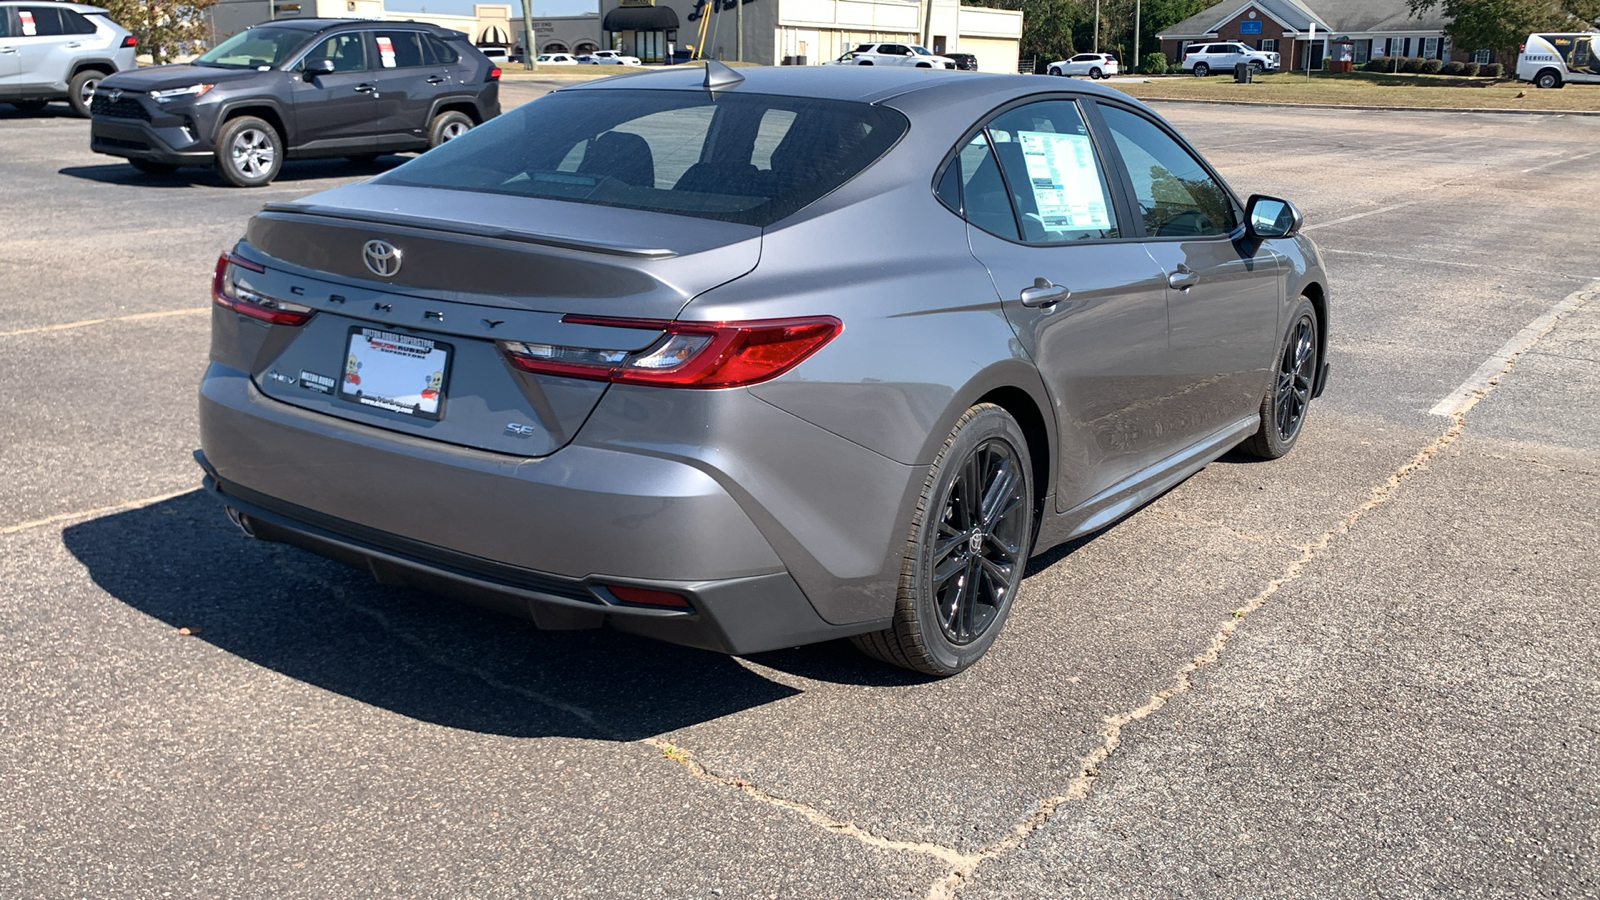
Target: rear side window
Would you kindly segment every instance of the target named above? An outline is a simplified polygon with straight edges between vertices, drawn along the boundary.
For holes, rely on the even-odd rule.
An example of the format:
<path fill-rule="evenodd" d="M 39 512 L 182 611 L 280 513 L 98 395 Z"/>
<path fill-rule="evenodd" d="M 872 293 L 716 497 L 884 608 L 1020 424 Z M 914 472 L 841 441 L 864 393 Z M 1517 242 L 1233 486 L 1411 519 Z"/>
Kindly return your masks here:
<path fill-rule="evenodd" d="M 525 105 L 379 178 L 388 183 L 545 198 L 588 204 L 657 211 L 765 227 L 784 218 L 839 187 L 881 157 L 907 129 L 906 119 L 895 111 L 863 103 L 735 93 L 715 97 L 699 91 L 604 90 L 555 93 Z"/>
<path fill-rule="evenodd" d="M 431 35 L 420 35 L 430 55 L 430 64 L 437 65 L 452 65 L 459 61 L 459 54 L 444 41 Z"/>
<path fill-rule="evenodd" d="M 63 33 L 70 34 L 95 34 L 97 29 L 94 24 L 86 17 L 72 10 L 66 9 L 58 10 L 62 20 Z"/>
<path fill-rule="evenodd" d="M 424 66 L 430 63 L 425 53 L 421 34 L 414 31 L 378 31 L 374 34 L 379 56 L 379 65 L 384 68 L 407 68 Z"/>

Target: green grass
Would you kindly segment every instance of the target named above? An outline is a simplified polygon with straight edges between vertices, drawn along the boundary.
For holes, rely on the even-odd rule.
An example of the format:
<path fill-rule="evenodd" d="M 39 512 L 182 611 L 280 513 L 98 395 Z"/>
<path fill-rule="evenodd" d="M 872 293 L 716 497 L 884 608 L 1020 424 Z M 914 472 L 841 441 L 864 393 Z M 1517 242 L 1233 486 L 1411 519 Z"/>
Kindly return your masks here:
<path fill-rule="evenodd" d="M 1565 111 L 1600 111 L 1600 85 L 1571 85 L 1557 90 L 1542 90 L 1508 79 L 1468 78 L 1432 75 L 1397 75 L 1359 72 L 1339 75 L 1316 73 L 1309 78 L 1303 73 L 1280 73 L 1257 76 L 1252 84 L 1235 84 L 1231 74 L 1198 78 L 1191 75 L 1154 77 L 1147 83 L 1117 82 L 1113 86 L 1141 99 L 1193 99 L 1260 102 L 1284 104 L 1319 104 L 1423 108 L 1527 109 Z"/>

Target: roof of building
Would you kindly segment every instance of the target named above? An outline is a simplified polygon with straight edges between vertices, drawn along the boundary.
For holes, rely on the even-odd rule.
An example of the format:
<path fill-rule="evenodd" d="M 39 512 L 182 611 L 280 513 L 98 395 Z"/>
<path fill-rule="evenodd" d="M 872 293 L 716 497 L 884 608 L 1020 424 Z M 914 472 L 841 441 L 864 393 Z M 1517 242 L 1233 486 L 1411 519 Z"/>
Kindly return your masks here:
<path fill-rule="evenodd" d="M 1405 0 L 1226 0 L 1164 30 L 1159 37 L 1200 37 L 1214 33 L 1216 29 L 1251 7 L 1283 24 L 1289 31 L 1304 32 L 1314 23 L 1319 31 L 1331 33 L 1336 38 L 1341 34 L 1387 32 L 1441 32 L 1447 23 L 1441 7 L 1437 6 L 1418 17 L 1412 17 Z"/>

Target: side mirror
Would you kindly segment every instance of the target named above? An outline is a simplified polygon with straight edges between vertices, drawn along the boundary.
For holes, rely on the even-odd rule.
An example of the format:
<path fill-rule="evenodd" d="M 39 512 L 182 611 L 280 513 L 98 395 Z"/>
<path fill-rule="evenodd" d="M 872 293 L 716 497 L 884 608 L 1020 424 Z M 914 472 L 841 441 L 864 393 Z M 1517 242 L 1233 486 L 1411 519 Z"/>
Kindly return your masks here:
<path fill-rule="evenodd" d="M 1249 233 L 1255 238 L 1278 238 L 1289 237 L 1299 232 L 1303 224 L 1303 217 L 1299 210 L 1289 201 L 1262 195 L 1253 195 L 1248 202 L 1246 219 Z"/>
<path fill-rule="evenodd" d="M 305 80 L 309 82 L 319 76 L 334 73 L 336 69 L 334 60 L 326 58 L 312 58 L 305 61 Z"/>

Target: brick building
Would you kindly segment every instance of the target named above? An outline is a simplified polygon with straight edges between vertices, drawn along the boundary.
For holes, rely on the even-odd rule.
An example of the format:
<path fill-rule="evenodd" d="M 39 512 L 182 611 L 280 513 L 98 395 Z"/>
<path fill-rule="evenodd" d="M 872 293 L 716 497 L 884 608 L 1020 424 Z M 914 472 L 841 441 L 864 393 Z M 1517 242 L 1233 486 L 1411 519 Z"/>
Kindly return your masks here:
<path fill-rule="evenodd" d="M 1193 44 L 1236 40 L 1258 49 L 1279 52 L 1283 69 L 1305 70 L 1308 58 L 1312 69 L 1322 69 L 1326 59 L 1340 58 L 1340 51 L 1357 67 L 1373 58 L 1389 56 L 1487 62 L 1493 60 L 1489 50 L 1452 47 L 1444 31 L 1446 20 L 1437 8 L 1418 17 L 1412 17 L 1404 0 L 1226 0 L 1159 33 L 1162 52 L 1174 63 L 1181 61 L 1184 49 Z"/>

